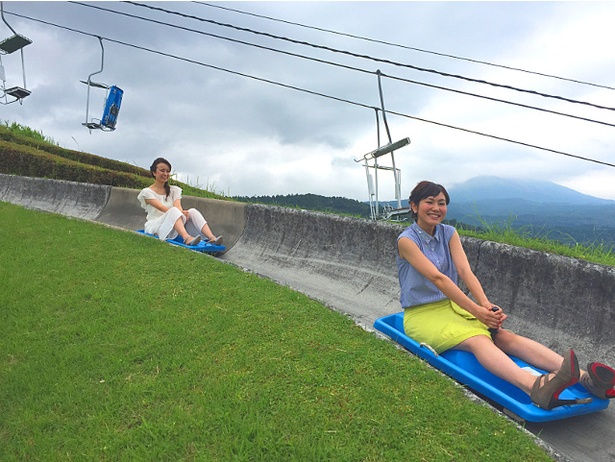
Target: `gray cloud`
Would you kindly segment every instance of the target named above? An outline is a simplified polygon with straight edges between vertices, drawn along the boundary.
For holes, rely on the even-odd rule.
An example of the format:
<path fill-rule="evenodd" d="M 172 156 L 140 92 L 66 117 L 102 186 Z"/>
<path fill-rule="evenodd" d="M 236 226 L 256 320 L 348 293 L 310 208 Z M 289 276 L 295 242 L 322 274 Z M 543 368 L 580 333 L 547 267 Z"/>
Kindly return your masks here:
<path fill-rule="evenodd" d="M 35 42 L 25 49 L 27 81 L 32 93 L 23 103 L 0 107 L 1 118 L 37 128 L 64 146 L 148 167 L 155 156 L 168 156 L 179 176 L 231 195 L 312 193 L 367 199 L 365 173 L 354 160 L 377 146 L 374 110 L 270 84 L 235 74 L 240 73 L 371 106 L 379 105 L 376 76 L 314 62 L 125 17 L 66 2 L 5 2 L 5 10 L 195 61 L 191 63 L 105 40 L 105 71 L 94 79 L 121 86 L 125 93 L 115 133 L 89 132 L 81 125 L 85 118 L 86 87 L 79 82 L 100 66 L 100 47 L 97 38 L 7 15 L 8 23 Z M 587 9 L 582 2 L 225 2 L 218 5 L 419 48 L 613 85 L 615 58 L 606 55 L 598 45 L 613 43 L 614 33 L 607 20 L 615 11 L 615 5 L 600 2 Z M 451 185 L 481 174 L 543 179 L 575 187 L 582 192 L 615 199 L 615 190 L 603 187 L 613 169 L 389 114 L 389 123 L 393 140 L 409 136 L 413 143 L 395 155 L 405 189 L 426 177 Z M 612 162 L 613 129 L 383 78 L 385 101 L 388 110 Z M 380 44 L 371 43 L 186 2 L 154 2 L 153 6 L 333 47 L 447 72 L 615 106 L 613 92 Z M 94 5 L 339 63 L 373 72 L 378 69 L 388 74 L 573 113 L 615 123 L 615 118 L 607 111 L 576 106 L 271 39 L 118 2 L 95 2 Z M 2 58 L 9 79 L 21 78 L 13 55 Z M 92 94 L 92 113 L 101 112 L 104 94 Z M 382 176 L 382 196 L 392 196 L 392 186 Z M 381 125 L 381 143 L 386 142 L 386 133 Z M 231 74 L 206 65 L 227 69 Z"/>

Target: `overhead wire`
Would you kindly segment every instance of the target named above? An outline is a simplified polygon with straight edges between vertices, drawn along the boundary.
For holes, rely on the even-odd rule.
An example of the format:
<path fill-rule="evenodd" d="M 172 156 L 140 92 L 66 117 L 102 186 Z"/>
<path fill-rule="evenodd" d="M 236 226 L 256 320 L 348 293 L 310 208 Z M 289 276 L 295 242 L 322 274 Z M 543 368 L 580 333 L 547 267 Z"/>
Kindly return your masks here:
<path fill-rule="evenodd" d="M 615 127 L 615 124 L 591 118 L 576 115 L 568 113 L 502 99 L 428 83 L 392 75 L 377 71 L 372 71 L 319 58 L 317 58 L 241 40 L 195 29 L 141 16 L 96 5 L 87 4 L 76 1 L 70 3 L 102 11 L 144 21 L 210 37 L 281 54 L 337 67 L 362 73 L 375 75 L 378 74 L 389 79 L 464 95 L 538 111 L 542 112 L 566 117 L 607 126 Z"/>
<path fill-rule="evenodd" d="M 366 104 L 287 84 L 228 69 L 188 58 L 182 57 L 168 53 L 134 44 L 65 26 L 60 25 L 47 21 L 16 13 L 10 12 L 8 14 L 28 20 L 76 33 L 105 40 L 109 42 L 174 59 L 220 71 L 293 90 L 364 108 L 379 111 L 380 108 Z M 389 114 L 455 130 L 540 150 L 614 168 L 614 164 L 558 150 L 548 148 L 503 137 L 430 120 L 395 111 L 387 110 Z"/>
<path fill-rule="evenodd" d="M 509 70 L 545 77 L 578 84 L 611 90 L 615 90 L 615 87 L 581 80 L 564 77 L 546 73 L 524 69 L 512 66 L 499 64 L 477 59 L 459 56 L 400 44 L 396 43 L 328 29 L 304 24 L 260 14 L 245 11 L 216 4 L 198 1 L 194 1 L 193 3 L 208 7 L 215 8 L 240 14 L 282 23 L 345 37 L 388 46 L 454 59 Z"/>
<path fill-rule="evenodd" d="M 542 97 L 549 98 L 611 111 L 615 111 L 615 107 L 605 106 L 589 102 L 574 99 L 521 88 L 489 81 L 464 76 L 421 67 L 405 63 L 352 52 L 338 49 L 305 41 L 298 40 L 265 32 L 255 30 L 192 15 L 154 6 L 131 1 L 125 1 L 125 3 L 172 15 L 180 16 L 187 19 L 191 19 L 262 36 L 279 40 L 283 40 L 292 43 L 311 47 L 357 58 L 370 60 L 377 62 L 434 74 L 480 84 L 489 85 L 493 87 L 506 89 Z"/>

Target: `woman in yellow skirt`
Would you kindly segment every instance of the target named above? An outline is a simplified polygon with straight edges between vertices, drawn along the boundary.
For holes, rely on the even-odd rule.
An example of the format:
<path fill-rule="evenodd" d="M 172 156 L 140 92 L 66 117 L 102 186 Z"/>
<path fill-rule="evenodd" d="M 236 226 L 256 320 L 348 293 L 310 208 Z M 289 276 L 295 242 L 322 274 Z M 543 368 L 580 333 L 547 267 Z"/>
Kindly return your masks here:
<path fill-rule="evenodd" d="M 559 398 L 560 392 L 580 381 L 593 394 L 603 399 L 615 397 L 615 370 L 601 363 L 590 363 L 587 372 L 580 370 L 576 356 L 571 349 L 564 357 L 537 342 L 502 328 L 507 316 L 503 310 L 490 302 L 470 266 L 459 236 L 454 227 L 442 223 L 446 215 L 450 198 L 444 186 L 423 180 L 415 187 L 410 196 L 411 215 L 415 222 L 398 236 L 398 253 L 397 262 L 401 293 L 400 299 L 404 312 L 404 327 L 406 335 L 420 343 L 424 342 L 440 353 L 452 348 L 472 352 L 487 370 L 523 390 L 530 396 L 533 403 L 544 409 L 550 409 L 567 403 Z M 507 354 L 513 355 L 538 368 L 552 372 L 538 377 L 519 367 Z M 468 296 L 456 285 L 460 276 L 474 298 Z"/>

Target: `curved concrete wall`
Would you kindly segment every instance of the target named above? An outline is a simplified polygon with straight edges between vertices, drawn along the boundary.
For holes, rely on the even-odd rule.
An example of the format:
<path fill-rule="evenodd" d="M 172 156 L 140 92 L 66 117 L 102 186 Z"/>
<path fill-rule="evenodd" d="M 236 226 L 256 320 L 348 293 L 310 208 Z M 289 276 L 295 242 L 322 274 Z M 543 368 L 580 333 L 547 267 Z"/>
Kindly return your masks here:
<path fill-rule="evenodd" d="M 61 214 L 68 216 L 91 220 L 97 217 L 107 203 L 112 189 L 110 186 L 86 184 L 66 181 L 55 181 L 37 178 L 24 177 L 0 174 L 0 201 L 21 205 L 28 208 Z"/>
<path fill-rule="evenodd" d="M 196 207 L 204 213 L 215 233 L 224 235 L 227 251 L 221 259 L 303 292 L 337 310 L 348 314 L 369 329 L 377 317 L 401 310 L 395 264 L 395 243 L 402 226 L 279 207 L 249 205 L 227 201 L 185 197 L 184 207 Z M 508 327 L 538 340 L 559 351 L 574 347 L 582 363 L 590 358 L 612 363 L 615 350 L 615 268 L 471 238 L 463 239 L 470 262 L 491 300 L 502 306 L 509 315 Z M 0 175 L 0 200 L 32 208 L 95 221 L 126 229 L 135 230 L 143 227 L 144 213 L 137 200 L 138 190 L 60 181 Z"/>
<path fill-rule="evenodd" d="M 404 226 L 374 222 L 300 210 L 266 206 L 252 205 L 247 208 L 246 230 L 235 247 L 222 258 L 299 290 L 338 310 L 349 314 L 363 325 L 370 327 L 377 318 L 400 310 L 398 281 L 395 263 L 397 237 Z M 615 308 L 613 304 L 615 292 L 615 268 L 497 243 L 470 238 L 462 238 L 469 260 L 491 301 L 502 306 L 509 315 L 507 327 L 547 345 L 558 351 L 574 348 L 583 363 L 590 359 L 612 363 L 615 350 Z"/>
<path fill-rule="evenodd" d="M 349 314 L 359 322 L 369 327 L 378 316 L 399 310 L 398 285 L 394 260 L 395 254 L 394 243 L 400 228 L 366 220 L 360 220 L 301 210 L 258 205 L 249 205 L 246 210 L 246 227 L 242 237 L 232 251 L 226 253 L 222 258 L 305 293 L 339 311 Z"/>
<path fill-rule="evenodd" d="M 492 301 L 505 308 L 511 319 L 510 328 L 546 344 L 557 351 L 564 351 L 568 348 L 574 348 L 584 368 L 588 359 L 613 363 L 615 352 L 615 268 L 503 244 L 466 238 L 464 244 L 474 270 Z"/>

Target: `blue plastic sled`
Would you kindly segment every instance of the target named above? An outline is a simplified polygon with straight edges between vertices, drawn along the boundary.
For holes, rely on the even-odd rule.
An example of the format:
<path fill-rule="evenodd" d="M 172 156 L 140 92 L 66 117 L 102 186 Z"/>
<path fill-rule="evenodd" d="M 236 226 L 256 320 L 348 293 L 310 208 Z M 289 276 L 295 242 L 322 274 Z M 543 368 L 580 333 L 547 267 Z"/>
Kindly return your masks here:
<path fill-rule="evenodd" d="M 103 112 L 103 116 L 100 124 L 112 130 L 115 130 L 116 123 L 120 108 L 123 94 L 123 90 L 118 87 L 114 85 L 110 87 Z"/>
<path fill-rule="evenodd" d="M 166 242 L 170 243 L 170 244 L 186 248 L 195 251 L 203 253 L 207 253 L 218 254 L 226 251 L 226 247 L 223 245 L 219 245 L 211 244 L 205 241 L 200 241 L 197 245 L 191 246 L 184 243 L 182 238 L 178 235 L 175 239 L 166 239 Z M 158 239 L 158 237 L 152 234 L 147 233 L 143 230 L 137 230 L 137 232 Z"/>
<path fill-rule="evenodd" d="M 495 376 L 482 367 L 474 355 L 468 352 L 453 350 L 449 350 L 439 355 L 434 354 L 429 348 L 423 347 L 404 333 L 403 322 L 403 311 L 395 314 L 382 317 L 376 320 L 374 327 L 430 364 L 485 397 L 501 405 L 505 413 L 517 420 L 524 420 L 530 422 L 544 422 L 562 419 L 594 412 L 606 409 L 610 401 L 593 397 L 582 385 L 577 384 L 563 391 L 560 397 L 564 399 L 579 399 L 592 398 L 591 403 L 569 405 L 557 407 L 551 410 L 543 410 L 532 403 L 528 395 L 517 387 Z M 546 373 L 528 364 L 518 358 L 510 356 L 520 367 L 532 369 L 537 375 Z"/>

